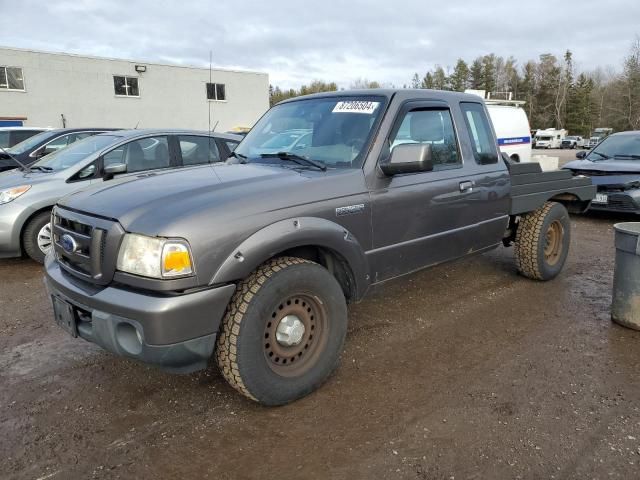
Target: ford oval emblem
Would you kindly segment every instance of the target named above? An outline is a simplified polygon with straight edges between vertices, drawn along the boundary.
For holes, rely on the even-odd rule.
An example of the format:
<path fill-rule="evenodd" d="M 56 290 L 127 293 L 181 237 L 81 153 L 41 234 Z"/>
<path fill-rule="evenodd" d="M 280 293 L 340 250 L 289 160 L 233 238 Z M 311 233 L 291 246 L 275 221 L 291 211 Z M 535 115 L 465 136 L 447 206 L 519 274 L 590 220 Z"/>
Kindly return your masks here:
<path fill-rule="evenodd" d="M 60 240 L 60 244 L 64 251 L 68 253 L 73 253 L 77 250 L 78 246 L 77 242 L 75 240 L 72 236 L 68 234 L 63 234 Z"/>

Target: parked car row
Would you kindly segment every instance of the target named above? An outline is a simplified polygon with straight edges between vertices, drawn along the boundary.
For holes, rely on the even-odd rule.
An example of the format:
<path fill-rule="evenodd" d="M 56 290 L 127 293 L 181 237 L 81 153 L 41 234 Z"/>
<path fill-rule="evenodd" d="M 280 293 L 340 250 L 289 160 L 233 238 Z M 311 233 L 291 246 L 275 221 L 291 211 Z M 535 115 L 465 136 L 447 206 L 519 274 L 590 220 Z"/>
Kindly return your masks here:
<path fill-rule="evenodd" d="M 13 169 L 19 166 L 29 166 L 41 158 L 64 148 L 79 140 L 102 132 L 115 130 L 116 129 L 98 128 L 77 128 L 73 129 L 51 129 L 40 132 L 13 146 L 0 152 L 0 172 Z"/>
<path fill-rule="evenodd" d="M 135 174 L 139 175 L 157 171 L 183 168 L 226 160 L 243 137 L 236 135 L 184 130 L 124 130 L 102 129 L 63 129 L 43 132 L 3 152 L 2 165 L 13 169 L 0 174 L 0 258 L 15 257 L 24 254 L 41 263 L 52 244 L 50 217 L 52 207 L 61 197 L 94 184 L 107 181 L 117 183 L 124 177 Z"/>

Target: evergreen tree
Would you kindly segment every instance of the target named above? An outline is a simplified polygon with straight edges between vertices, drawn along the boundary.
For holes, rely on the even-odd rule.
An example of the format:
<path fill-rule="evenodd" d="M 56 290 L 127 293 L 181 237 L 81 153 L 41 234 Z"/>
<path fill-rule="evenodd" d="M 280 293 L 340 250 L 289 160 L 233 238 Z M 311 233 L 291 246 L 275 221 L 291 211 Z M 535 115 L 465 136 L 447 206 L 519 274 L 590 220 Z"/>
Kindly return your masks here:
<path fill-rule="evenodd" d="M 443 68 L 439 64 L 434 71 L 433 75 L 433 79 L 434 89 L 441 90 L 448 90 L 448 78 Z"/>
<path fill-rule="evenodd" d="M 421 84 L 421 88 L 426 89 L 435 89 L 433 76 L 431 72 L 427 72 L 424 77 Z"/>
<path fill-rule="evenodd" d="M 492 92 L 496 90 L 496 57 L 493 53 L 482 57 L 482 88 L 487 92 Z"/>
<path fill-rule="evenodd" d="M 418 73 L 415 73 L 412 79 L 411 84 L 411 88 L 417 89 L 420 88 L 421 84 L 420 79 Z"/>
<path fill-rule="evenodd" d="M 469 85 L 469 81 L 470 71 L 468 65 L 462 58 L 458 58 L 457 62 L 453 72 L 449 79 L 450 86 L 451 90 L 462 92 L 466 90 Z"/>
<path fill-rule="evenodd" d="M 470 70 L 470 81 L 472 89 L 483 89 L 484 80 L 483 75 L 483 62 L 482 57 L 477 57 L 472 63 Z"/>

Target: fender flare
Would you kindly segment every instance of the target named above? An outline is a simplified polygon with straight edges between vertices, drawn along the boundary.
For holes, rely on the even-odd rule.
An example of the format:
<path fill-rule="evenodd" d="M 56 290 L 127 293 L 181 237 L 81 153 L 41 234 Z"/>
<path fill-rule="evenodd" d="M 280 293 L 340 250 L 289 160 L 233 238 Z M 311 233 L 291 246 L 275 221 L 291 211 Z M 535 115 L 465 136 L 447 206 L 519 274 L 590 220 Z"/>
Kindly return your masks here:
<path fill-rule="evenodd" d="M 238 246 L 225 260 L 214 274 L 209 284 L 220 284 L 233 282 L 245 278 L 262 263 L 284 251 L 298 247 L 310 246 L 324 248 L 339 254 L 347 265 L 355 285 L 355 300 L 362 298 L 367 290 L 369 282 L 368 265 L 364 251 L 355 237 L 345 228 L 329 220 L 315 217 L 298 217 L 279 221 L 265 227 L 251 235 Z"/>

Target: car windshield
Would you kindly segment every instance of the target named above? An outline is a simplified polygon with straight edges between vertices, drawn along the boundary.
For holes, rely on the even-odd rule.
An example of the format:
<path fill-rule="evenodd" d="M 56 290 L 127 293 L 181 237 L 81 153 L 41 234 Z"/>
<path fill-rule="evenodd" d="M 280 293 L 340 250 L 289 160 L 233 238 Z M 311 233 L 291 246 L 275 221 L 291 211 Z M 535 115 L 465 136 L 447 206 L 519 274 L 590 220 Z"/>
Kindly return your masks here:
<path fill-rule="evenodd" d="M 43 158 L 31 166 L 32 169 L 40 167 L 46 170 L 57 171 L 66 169 L 75 165 L 90 155 L 106 147 L 120 139 L 118 136 L 101 134 L 85 138 L 74 143 L 68 147 L 48 155 Z"/>
<path fill-rule="evenodd" d="M 19 143 L 6 151 L 14 155 L 21 154 L 33 148 L 42 142 L 48 139 L 56 133 L 55 131 L 46 131 L 35 135 Z"/>
<path fill-rule="evenodd" d="M 250 163 L 279 163 L 293 165 L 289 160 L 294 156 L 313 161 L 329 168 L 360 168 L 375 125 L 381 117 L 384 109 L 385 98 L 376 96 L 329 97 L 298 100 L 275 106 L 258 121 L 235 151 L 236 156 Z M 295 162 L 297 167 L 310 165 L 304 162 Z"/>
<path fill-rule="evenodd" d="M 621 160 L 640 160 L 640 134 L 626 134 L 624 135 L 617 135 L 611 136 L 602 141 L 598 146 L 585 157 L 588 161 L 603 161 L 612 159 Z"/>

